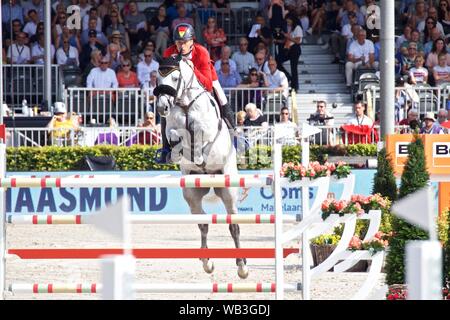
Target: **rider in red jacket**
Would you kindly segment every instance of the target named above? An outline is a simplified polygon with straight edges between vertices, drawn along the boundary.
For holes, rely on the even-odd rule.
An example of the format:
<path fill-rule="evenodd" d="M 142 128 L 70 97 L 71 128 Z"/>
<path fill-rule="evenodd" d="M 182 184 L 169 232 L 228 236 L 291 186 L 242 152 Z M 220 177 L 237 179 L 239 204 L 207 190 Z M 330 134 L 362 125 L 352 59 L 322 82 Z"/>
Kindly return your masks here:
<path fill-rule="evenodd" d="M 173 37 L 175 44 L 166 49 L 163 55 L 164 58 L 180 54 L 184 57 L 186 57 L 188 62 L 192 67 L 197 78 L 207 91 L 215 94 L 216 99 L 219 103 L 221 111 L 222 118 L 225 119 L 228 126 L 234 127 L 234 115 L 228 103 L 227 99 L 219 82 L 214 66 L 211 61 L 210 55 L 206 48 L 199 44 L 194 42 L 195 31 L 191 25 L 186 23 L 181 23 L 176 26 L 174 30 Z M 170 156 L 170 145 L 166 137 L 165 132 L 166 122 L 164 117 L 161 121 L 161 130 L 163 141 L 163 148 L 159 151 L 161 156 L 157 160 L 158 163 L 165 163 Z"/>

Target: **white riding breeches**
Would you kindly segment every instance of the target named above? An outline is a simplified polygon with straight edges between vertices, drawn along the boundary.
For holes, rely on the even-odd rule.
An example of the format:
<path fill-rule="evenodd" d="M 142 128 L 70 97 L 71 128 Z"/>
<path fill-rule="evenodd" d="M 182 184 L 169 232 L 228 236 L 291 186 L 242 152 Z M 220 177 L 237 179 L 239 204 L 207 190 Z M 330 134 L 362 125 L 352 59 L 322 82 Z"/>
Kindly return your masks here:
<path fill-rule="evenodd" d="M 215 80 L 211 83 L 213 83 L 213 89 L 215 92 L 220 104 L 220 107 L 228 103 L 227 97 L 226 96 L 218 80 Z"/>

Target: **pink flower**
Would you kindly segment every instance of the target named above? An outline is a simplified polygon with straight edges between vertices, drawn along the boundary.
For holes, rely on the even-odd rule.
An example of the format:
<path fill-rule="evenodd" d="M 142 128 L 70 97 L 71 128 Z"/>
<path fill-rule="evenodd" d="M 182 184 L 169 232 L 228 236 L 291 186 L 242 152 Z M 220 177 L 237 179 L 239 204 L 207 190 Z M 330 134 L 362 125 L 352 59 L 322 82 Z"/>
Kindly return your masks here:
<path fill-rule="evenodd" d="M 382 238 L 384 235 L 385 234 L 381 231 L 378 231 L 374 236 L 374 238 L 378 239 L 382 239 Z"/>
<path fill-rule="evenodd" d="M 328 211 L 330 206 L 330 202 L 329 200 L 325 200 L 322 202 L 321 209 L 323 211 Z"/>
<path fill-rule="evenodd" d="M 358 236 L 353 236 L 349 244 L 349 247 L 353 249 L 360 249 L 362 244 L 362 243 Z"/>

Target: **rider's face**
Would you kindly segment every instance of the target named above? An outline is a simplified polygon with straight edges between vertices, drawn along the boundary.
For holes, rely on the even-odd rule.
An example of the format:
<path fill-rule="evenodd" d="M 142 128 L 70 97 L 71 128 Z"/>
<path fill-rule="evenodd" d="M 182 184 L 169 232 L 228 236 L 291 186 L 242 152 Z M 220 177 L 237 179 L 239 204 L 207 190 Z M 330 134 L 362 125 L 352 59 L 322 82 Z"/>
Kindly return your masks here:
<path fill-rule="evenodd" d="M 183 41 L 179 40 L 175 42 L 175 43 L 179 52 L 183 55 L 186 55 L 190 53 L 192 49 L 193 44 L 193 40 L 191 40 Z"/>

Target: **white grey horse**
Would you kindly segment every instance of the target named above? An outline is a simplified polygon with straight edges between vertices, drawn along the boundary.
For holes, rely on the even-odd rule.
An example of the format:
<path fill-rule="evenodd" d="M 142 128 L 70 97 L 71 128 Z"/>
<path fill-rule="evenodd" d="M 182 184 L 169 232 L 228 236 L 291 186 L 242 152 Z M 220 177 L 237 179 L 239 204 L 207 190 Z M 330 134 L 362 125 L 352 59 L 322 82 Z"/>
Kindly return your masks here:
<path fill-rule="evenodd" d="M 217 105 L 211 94 L 204 89 L 197 79 L 191 66 L 184 60 L 179 57 L 170 57 L 161 62 L 158 74 L 158 86 L 153 93 L 158 97 L 157 108 L 159 114 L 166 119 L 166 134 L 169 141 L 172 145 L 172 161 L 180 164 L 180 168 L 183 175 L 196 174 L 225 174 L 238 175 L 235 150 L 228 128 L 219 115 Z M 209 192 L 210 188 L 183 188 L 183 195 L 189 206 L 192 214 L 205 214 L 202 204 L 202 199 Z M 214 192 L 222 201 L 228 214 L 237 214 L 237 188 L 214 188 Z M 248 269 L 245 258 L 237 258 L 238 274 L 240 278 L 248 278 Z M 229 229 L 235 244 L 235 248 L 240 248 L 240 230 L 238 224 L 230 224 Z M 198 224 L 201 234 L 201 248 L 207 248 L 208 224 Z M 204 270 L 208 273 L 212 273 L 214 269 L 213 261 L 201 258 Z"/>

